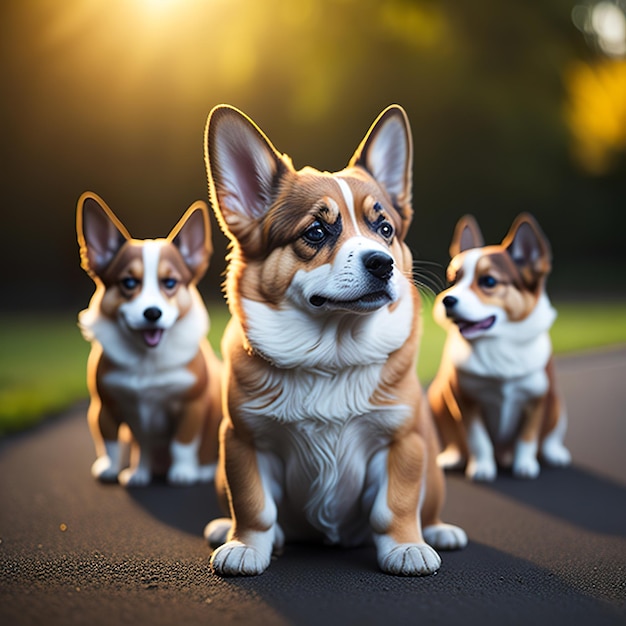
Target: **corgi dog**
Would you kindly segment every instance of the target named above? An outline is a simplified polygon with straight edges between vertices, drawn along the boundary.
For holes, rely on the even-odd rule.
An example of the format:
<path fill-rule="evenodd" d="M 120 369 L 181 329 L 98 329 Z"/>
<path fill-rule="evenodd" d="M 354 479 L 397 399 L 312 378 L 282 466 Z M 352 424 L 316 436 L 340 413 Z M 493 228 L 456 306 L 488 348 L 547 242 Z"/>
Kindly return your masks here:
<path fill-rule="evenodd" d="M 108 206 L 95 194 L 87 192 L 79 199 L 77 210 L 77 231 L 82 266 L 94 281 L 96 288 L 88 308 L 79 313 L 79 325 L 84 336 L 92 345 L 88 361 L 87 374 L 90 397 L 88 420 L 97 455 L 91 471 L 94 478 L 131 487 L 147 485 L 155 474 L 167 470 L 167 482 L 180 486 L 213 478 L 217 453 L 217 434 L 221 417 L 221 364 L 212 351 L 206 337 L 209 326 L 209 317 L 196 285 L 207 269 L 211 253 L 208 207 L 200 201 L 190 207 L 166 239 L 134 240 Z M 126 467 L 129 430 L 134 444 L 130 467 Z"/>
<path fill-rule="evenodd" d="M 279 153 L 252 120 L 236 109 L 222 104 L 211 111 L 206 128 L 206 161 L 211 201 L 220 224 L 231 243 L 225 286 L 231 317 L 222 341 L 225 396 L 216 487 L 230 518 L 216 519 L 205 528 L 205 536 L 214 549 L 210 559 L 212 570 L 219 575 L 257 575 L 267 569 L 273 552 L 279 552 L 285 541 L 318 541 L 341 546 L 354 546 L 374 540 L 379 565 L 385 572 L 408 576 L 431 574 L 441 566 L 437 549 L 462 548 L 468 540 L 462 529 L 441 522 L 440 514 L 444 499 L 444 474 L 437 464 L 437 434 L 415 371 L 420 329 L 420 296 L 412 281 L 412 256 L 404 240 L 411 220 L 412 139 L 405 111 L 393 105 L 378 117 L 345 169 L 334 174 L 309 167 L 296 171 L 288 156 Z"/>
<path fill-rule="evenodd" d="M 566 412 L 556 387 L 549 330 L 557 316 L 545 290 L 546 278 L 551 269 L 551 249 L 548 241 L 533 216 L 521 213 L 514 221 L 502 244 L 485 246 L 479 226 L 472 216 L 465 216 L 457 223 L 450 249 L 451 260 L 447 270 L 447 278 L 452 285 L 437 296 L 433 311 L 435 320 L 448 331 L 440 368 L 428 391 L 428 397 L 444 446 L 438 460 L 443 468 L 465 467 L 465 475 L 472 480 L 489 481 L 496 479 L 498 465 L 511 467 L 513 475 L 522 478 L 536 478 L 540 472 L 539 458 L 556 467 L 570 463 L 570 455 L 563 443 L 566 427 Z"/>

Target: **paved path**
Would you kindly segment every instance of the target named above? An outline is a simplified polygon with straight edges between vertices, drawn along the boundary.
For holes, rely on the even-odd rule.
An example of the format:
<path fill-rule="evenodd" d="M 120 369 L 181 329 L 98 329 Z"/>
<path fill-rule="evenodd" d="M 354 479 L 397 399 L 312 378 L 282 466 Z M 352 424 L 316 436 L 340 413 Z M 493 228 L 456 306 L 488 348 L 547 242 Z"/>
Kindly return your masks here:
<path fill-rule="evenodd" d="M 247 579 L 219 579 L 207 570 L 208 549 L 200 536 L 204 523 L 218 513 L 212 485 L 172 489 L 161 483 L 135 492 L 95 483 L 88 474 L 93 452 L 84 417 L 85 405 L 26 434 L 4 440 L 0 446 L 0 623 L 6 625 L 100 625 L 291 624 L 299 626 L 422 624 L 591 625 L 626 625 L 626 348 L 593 355 L 560 359 L 556 367 L 569 406 L 570 424 L 567 440 L 576 464 L 567 470 L 546 470 L 536 482 L 516 481 L 505 475 L 489 486 L 469 484 L 458 475 L 449 476 L 446 519 L 462 525 L 470 536 L 470 545 L 463 552 L 443 554 L 443 567 L 437 575 L 420 579 L 395 578 L 377 571 L 373 549 L 341 550 L 291 545 L 263 576 Z"/>

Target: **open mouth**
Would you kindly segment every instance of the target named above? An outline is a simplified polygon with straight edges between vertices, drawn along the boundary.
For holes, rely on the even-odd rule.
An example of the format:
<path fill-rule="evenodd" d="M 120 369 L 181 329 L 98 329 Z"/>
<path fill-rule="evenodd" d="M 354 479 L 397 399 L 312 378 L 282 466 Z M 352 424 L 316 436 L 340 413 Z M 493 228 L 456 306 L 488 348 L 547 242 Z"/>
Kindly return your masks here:
<path fill-rule="evenodd" d="M 317 308 L 323 308 L 334 310 L 345 310 L 359 312 L 366 312 L 378 309 L 392 301 L 391 296 L 384 290 L 373 292 L 352 300 L 339 300 L 328 298 L 318 295 L 314 295 L 309 298 L 309 303 Z"/>
<path fill-rule="evenodd" d="M 150 329 L 144 329 L 140 331 L 145 344 L 147 346 L 152 348 L 157 346 L 160 342 L 163 336 L 164 330 L 159 328 L 152 328 Z"/>
<path fill-rule="evenodd" d="M 457 319 L 453 320 L 458 327 L 461 333 L 464 337 L 468 337 L 489 329 L 492 327 L 496 320 L 496 316 L 492 315 L 482 320 L 476 321 L 472 321 L 461 319 Z"/>

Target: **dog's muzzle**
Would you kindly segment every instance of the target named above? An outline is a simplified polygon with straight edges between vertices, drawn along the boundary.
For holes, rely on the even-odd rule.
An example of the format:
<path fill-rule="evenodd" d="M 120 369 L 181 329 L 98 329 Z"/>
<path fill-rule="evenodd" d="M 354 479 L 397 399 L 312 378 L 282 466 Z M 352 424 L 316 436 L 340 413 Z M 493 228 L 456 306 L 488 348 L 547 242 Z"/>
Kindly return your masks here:
<path fill-rule="evenodd" d="M 345 298 L 316 294 L 312 295 L 309 299 L 309 303 L 316 308 L 324 308 L 328 310 L 341 310 L 365 313 L 376 310 L 394 301 L 396 297 L 391 283 L 394 267 L 394 259 L 388 254 L 382 251 L 376 250 L 364 252 L 360 256 L 360 261 L 365 272 L 363 278 Z"/>

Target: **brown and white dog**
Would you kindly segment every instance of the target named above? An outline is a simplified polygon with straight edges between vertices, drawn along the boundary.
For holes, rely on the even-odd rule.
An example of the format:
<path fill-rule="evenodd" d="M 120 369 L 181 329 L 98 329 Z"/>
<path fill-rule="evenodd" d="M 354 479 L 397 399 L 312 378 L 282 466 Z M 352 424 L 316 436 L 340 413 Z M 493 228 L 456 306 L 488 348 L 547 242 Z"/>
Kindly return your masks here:
<path fill-rule="evenodd" d="M 466 216 L 458 222 L 450 248 L 451 260 L 446 274 L 452 286 L 438 295 L 434 308 L 434 318 L 448 333 L 439 371 L 428 391 L 428 398 L 445 447 L 439 458 L 440 466 L 448 468 L 465 466 L 465 473 L 470 479 L 488 481 L 496 477 L 498 464 L 511 467 L 515 476 L 534 479 L 540 472 L 539 458 L 552 465 L 560 466 L 569 464 L 570 454 L 563 444 L 566 427 L 565 409 L 556 389 L 549 331 L 556 316 L 545 290 L 546 277 L 551 268 L 551 251 L 548 242 L 532 215 L 522 214 L 517 217 L 501 245 L 486 246 L 474 217 Z"/>
<path fill-rule="evenodd" d="M 77 230 L 82 266 L 94 280 L 96 289 L 88 308 L 79 314 L 79 324 L 85 338 L 92 343 L 88 364 L 88 385 L 91 399 L 87 418 L 98 455 L 91 472 L 99 481 L 118 481 L 125 486 L 142 486 L 150 482 L 159 457 L 165 458 L 168 483 L 187 484 L 213 478 L 217 453 L 217 433 L 221 416 L 221 364 L 213 353 L 206 338 L 210 318 L 195 285 L 207 269 L 211 252 L 208 208 L 202 201 L 192 205 L 166 239 L 134 240 L 106 204 L 95 194 L 87 192 L 79 199 L 77 211 Z M 122 424 L 130 428 L 135 444 L 130 467 L 126 466 Z"/>
<path fill-rule="evenodd" d="M 444 499 L 444 475 L 436 463 L 437 447 L 436 431 L 416 375 L 419 330 L 420 298 L 412 280 L 412 257 L 404 239 L 412 219 L 411 194 L 412 142 L 407 117 L 399 106 L 388 107 L 378 118 L 345 169 L 333 174 L 308 167 L 296 172 L 288 156 L 279 154 L 259 128 L 241 112 L 228 106 L 217 106 L 208 117 L 206 136 L 206 159 L 211 199 L 221 226 L 232 243 L 225 287 L 232 316 L 221 345 L 225 368 L 225 414 L 220 433 L 220 456 L 216 477 L 217 489 L 232 519 L 213 520 L 204 531 L 212 546 L 227 541 L 211 554 L 211 568 L 220 575 L 253 575 L 262 573 L 285 541 L 319 541 L 349 547 L 374 539 L 381 569 L 399 575 L 425 575 L 438 570 L 441 560 L 434 548 L 451 549 L 463 547 L 468 540 L 461 528 L 441 523 L 440 514 Z"/>

